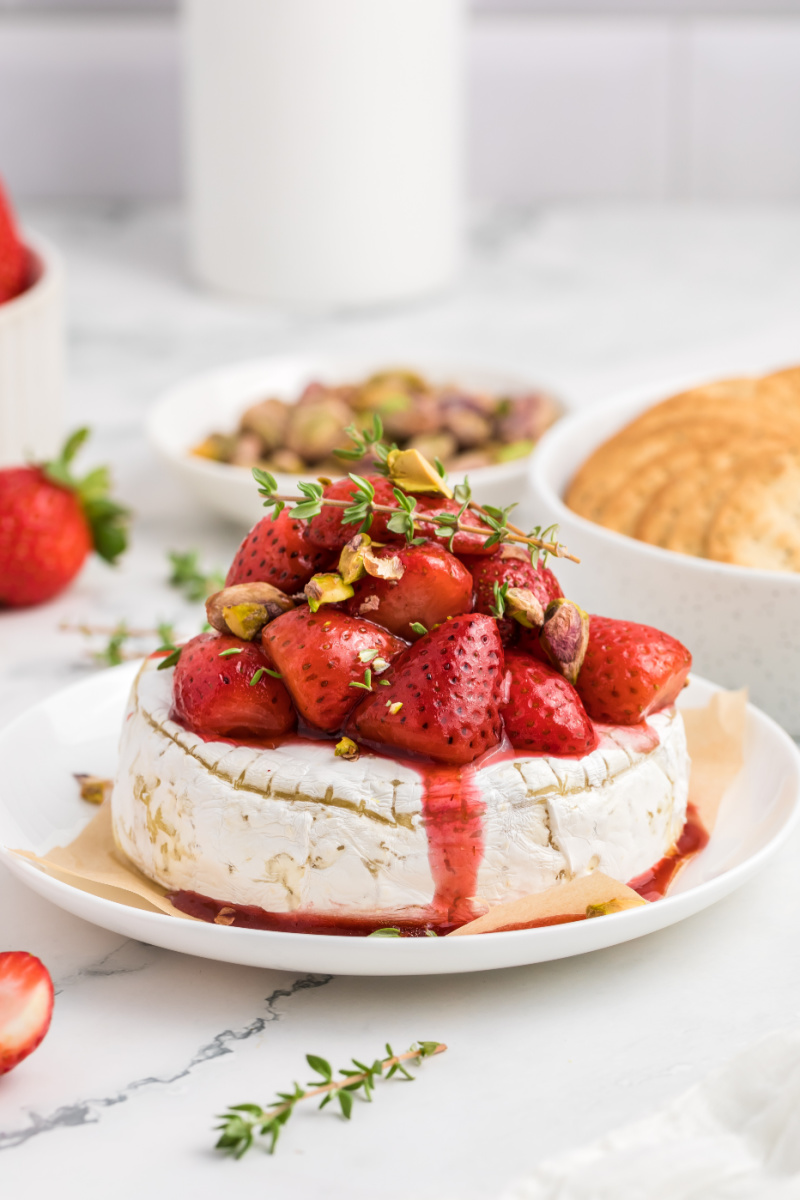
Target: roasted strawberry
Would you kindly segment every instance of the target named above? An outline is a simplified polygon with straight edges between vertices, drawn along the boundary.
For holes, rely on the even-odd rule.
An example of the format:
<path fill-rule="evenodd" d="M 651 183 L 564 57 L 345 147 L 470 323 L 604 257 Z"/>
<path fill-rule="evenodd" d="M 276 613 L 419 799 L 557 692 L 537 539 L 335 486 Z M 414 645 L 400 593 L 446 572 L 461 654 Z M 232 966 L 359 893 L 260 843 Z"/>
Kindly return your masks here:
<path fill-rule="evenodd" d="M 495 605 L 495 583 L 499 588 L 506 584 L 510 587 L 531 590 L 544 608 L 554 599 L 560 598 L 563 594 L 555 575 L 541 563 L 534 567 L 529 558 L 507 557 L 505 550 L 487 558 L 464 557 L 463 562 L 472 575 L 475 589 L 474 605 L 475 611 L 491 614 Z M 508 618 L 501 618 L 498 623 L 504 643 L 510 642 L 518 627 L 518 623 Z"/>
<path fill-rule="evenodd" d="M 92 547 L 107 561 L 113 562 L 125 547 L 125 510 L 108 498 L 108 474 L 105 468 L 96 468 L 80 481 L 71 474 L 72 460 L 89 433 L 84 428 L 71 436 L 58 459 L 40 466 L 13 468 L 0 471 L 0 604 L 17 607 L 39 604 L 55 596 L 76 576 Z"/>
<path fill-rule="evenodd" d="M 503 730 L 499 710 L 502 701 L 503 673 L 503 650 L 494 620 L 482 614 L 468 614 L 445 622 L 408 649 L 395 665 L 388 688 L 377 687 L 362 701 L 347 723 L 349 736 L 377 745 L 386 745 L 450 764 L 467 764 L 499 743 Z"/>
<path fill-rule="evenodd" d="M 25 289 L 28 281 L 28 253 L 19 235 L 11 206 L 0 182 L 0 303 L 13 299 Z"/>
<path fill-rule="evenodd" d="M 507 735 L 514 749 L 563 757 L 581 757 L 591 752 L 597 746 L 597 735 L 575 688 L 557 672 L 523 652 L 505 650 L 505 666 L 510 675 L 508 699 L 501 709 Z"/>
<path fill-rule="evenodd" d="M 406 640 L 415 640 L 421 634 L 410 627 L 416 622 L 429 629 L 448 618 L 470 611 L 472 596 L 472 578 L 464 566 L 440 544 L 428 542 L 420 545 L 396 545 L 377 551 L 376 558 L 386 560 L 397 558 L 403 573 L 399 579 L 380 578 L 367 574 L 354 584 L 355 594 L 346 607 L 351 615 L 366 617 Z"/>
<path fill-rule="evenodd" d="M 326 607 L 315 613 L 304 607 L 299 607 L 280 617 L 265 627 L 262 634 L 265 649 L 280 672 L 302 718 L 311 726 L 330 732 L 337 732 L 368 687 L 382 694 L 390 689 L 379 685 L 392 676 L 388 666 L 407 645 L 369 620 L 358 619 Z"/>
<path fill-rule="evenodd" d="M 692 654 L 675 638 L 649 626 L 591 615 L 588 649 L 575 686 L 592 720 L 613 724 L 628 725 L 637 724 L 650 714 L 673 703 L 682 689 L 692 666 Z"/>
<path fill-rule="evenodd" d="M 344 508 L 336 506 L 324 506 L 319 514 L 308 522 L 308 537 L 313 544 L 321 548 L 338 552 L 359 529 L 359 523 L 343 523 Z M 326 486 L 323 491 L 323 498 L 351 503 L 359 492 L 356 486 L 348 477 Z M 374 503 L 397 507 L 393 486 L 387 478 L 379 475 L 365 477 L 375 490 Z M 391 514 L 375 513 L 368 532 L 373 539 L 381 542 L 402 540 L 402 535 L 389 531 L 387 525 Z"/>
<path fill-rule="evenodd" d="M 272 673 L 272 664 L 260 645 L 217 633 L 204 633 L 191 640 L 182 648 L 173 679 L 173 718 L 193 731 L 205 736 L 253 739 L 269 739 L 289 732 L 296 726 L 296 717 L 287 689 Z"/>
<path fill-rule="evenodd" d="M 47 1033 L 51 1021 L 54 999 L 54 989 L 49 973 L 40 960 L 27 952 L 11 951 L 0 953 L 0 1076 L 10 1071 L 37 1048 Z"/>
<path fill-rule="evenodd" d="M 289 594 L 300 591 L 315 573 L 323 570 L 335 561 L 335 553 L 323 550 L 307 538 L 307 522 L 292 520 L 289 510 L 284 509 L 274 521 L 270 515 L 262 518 L 248 533 L 237 551 L 225 581 L 226 587 L 249 582 L 266 582 Z"/>

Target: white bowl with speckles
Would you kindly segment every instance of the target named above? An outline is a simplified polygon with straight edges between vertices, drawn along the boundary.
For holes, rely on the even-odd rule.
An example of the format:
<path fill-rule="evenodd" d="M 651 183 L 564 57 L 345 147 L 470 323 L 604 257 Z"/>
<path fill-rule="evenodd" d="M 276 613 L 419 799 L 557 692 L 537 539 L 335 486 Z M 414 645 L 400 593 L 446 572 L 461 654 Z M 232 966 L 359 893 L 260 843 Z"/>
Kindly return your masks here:
<path fill-rule="evenodd" d="M 559 523 L 559 539 L 582 559 L 579 566 L 566 561 L 556 564 L 563 590 L 589 611 L 657 626 L 677 637 L 691 649 L 696 671 L 727 688 L 748 687 L 752 701 L 779 722 L 794 736 L 800 736 L 800 574 L 750 569 L 706 560 L 655 547 L 597 525 L 568 509 L 562 498 L 576 471 L 592 451 L 646 408 L 697 383 L 685 379 L 627 393 L 610 402 L 565 418 L 544 435 L 530 463 L 530 501 L 537 523 Z"/>

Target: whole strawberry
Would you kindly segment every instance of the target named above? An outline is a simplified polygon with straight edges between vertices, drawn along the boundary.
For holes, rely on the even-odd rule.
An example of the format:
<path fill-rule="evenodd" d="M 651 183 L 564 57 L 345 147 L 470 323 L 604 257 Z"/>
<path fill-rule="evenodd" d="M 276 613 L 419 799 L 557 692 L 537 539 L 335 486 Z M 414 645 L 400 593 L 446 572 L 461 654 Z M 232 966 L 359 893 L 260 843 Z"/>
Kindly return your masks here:
<path fill-rule="evenodd" d="M 540 562 L 535 568 L 526 554 L 524 558 L 517 557 L 516 552 L 504 547 L 490 558 L 464 557 L 464 564 L 471 573 L 475 590 L 475 610 L 491 615 L 495 611 L 496 601 L 495 588 L 507 587 L 531 590 L 544 608 L 553 600 L 564 595 L 554 574 Z M 504 643 L 510 642 L 521 627 L 508 617 L 500 617 L 498 624 Z"/>
<path fill-rule="evenodd" d="M 49 973 L 40 960 L 27 952 L 11 951 L 0 953 L 0 1076 L 10 1071 L 37 1048 L 48 1031 L 53 1011 L 54 989 Z"/>
<path fill-rule="evenodd" d="M 322 549 L 310 541 L 306 535 L 307 522 L 292 519 L 288 509 L 283 509 L 274 521 L 271 516 L 264 516 L 247 534 L 237 551 L 225 582 L 226 587 L 241 583 L 266 582 L 288 594 L 300 591 L 316 572 L 323 571 L 337 560 L 335 552 Z"/>
<path fill-rule="evenodd" d="M 472 595 L 472 577 L 460 561 L 440 544 L 429 541 L 419 545 L 392 545 L 376 552 L 377 560 L 395 559 L 399 562 L 402 573 L 401 578 L 379 578 L 368 574 L 354 584 L 355 595 L 348 602 L 348 611 L 355 616 L 364 616 L 406 640 L 415 640 L 421 633 L 412 626 L 421 625 L 428 629 L 449 617 L 470 611 Z"/>
<path fill-rule="evenodd" d="M 0 303 L 13 299 L 25 289 L 28 281 L 28 253 L 18 233 L 12 209 L 0 181 Z"/>
<path fill-rule="evenodd" d="M 510 676 L 509 696 L 501 711 L 508 737 L 514 748 L 538 754 L 546 754 L 561 757 L 583 757 L 597 747 L 597 735 L 575 688 L 559 673 L 523 652 L 505 650 L 506 669 Z"/>
<path fill-rule="evenodd" d="M 630 725 L 639 723 L 652 713 L 673 703 L 684 686 L 692 664 L 691 652 L 676 639 L 652 627 L 593 615 L 590 619 L 589 643 L 576 686 L 586 709 L 593 720 L 611 724 Z"/>
<path fill-rule="evenodd" d="M 192 639 L 181 648 L 173 680 L 173 717 L 193 731 L 208 737 L 267 739 L 285 734 L 295 729 L 296 717 L 289 695 L 261 646 L 227 635 L 204 633 Z"/>
<path fill-rule="evenodd" d="M 390 664 L 405 647 L 405 642 L 368 620 L 359 619 L 329 608 L 313 613 L 304 606 L 291 610 L 264 627 L 262 634 L 264 648 L 279 671 L 300 715 L 309 725 L 332 733 L 339 730 L 349 713 L 368 689 L 374 687 L 380 692 L 386 692 L 381 682 L 390 678 Z"/>
<path fill-rule="evenodd" d="M 114 562 L 126 545 L 126 510 L 108 498 L 109 475 L 106 467 L 96 468 L 81 480 L 71 474 L 72 461 L 89 434 L 88 429 L 80 429 L 69 438 L 59 458 L 46 464 L 0 470 L 0 605 L 19 607 L 35 605 L 50 599 L 66 587 L 77 574 L 92 548 L 107 562 Z"/>
<path fill-rule="evenodd" d="M 503 650 L 494 619 L 481 614 L 470 614 L 450 619 L 420 639 L 394 662 L 388 687 L 376 686 L 353 713 L 347 726 L 350 737 L 389 746 L 446 763 L 458 765 L 469 763 L 499 743 L 502 733 L 501 708 L 503 677 Z"/>

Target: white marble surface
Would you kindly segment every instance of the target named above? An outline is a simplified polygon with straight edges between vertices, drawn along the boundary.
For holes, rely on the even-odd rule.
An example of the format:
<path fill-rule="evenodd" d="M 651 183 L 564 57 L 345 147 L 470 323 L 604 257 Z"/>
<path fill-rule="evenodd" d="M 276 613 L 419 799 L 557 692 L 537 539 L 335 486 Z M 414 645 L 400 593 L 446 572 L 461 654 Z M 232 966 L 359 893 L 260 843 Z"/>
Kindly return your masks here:
<path fill-rule="evenodd" d="M 59 991 L 52 1031 L 34 1057 L 0 1082 L 0 1189 L 5 1196 L 82 1198 L 177 1194 L 204 1200 L 236 1187 L 248 1195 L 490 1200 L 541 1158 L 564 1151 L 656 1108 L 765 1031 L 794 1023 L 800 1013 L 796 915 L 800 907 L 796 836 L 765 874 L 714 909 L 657 935 L 587 957 L 496 974 L 417 980 L 299 978 L 190 959 L 121 939 L 59 912 L 0 870 L 3 948 L 27 948 L 48 963 Z M 193 371 L 276 350 L 364 351 L 407 360 L 422 351 L 527 370 L 558 387 L 574 404 L 588 404 L 621 388 L 669 375 L 789 362 L 800 357 L 800 213 L 791 210 L 711 211 L 592 209 L 486 215 L 476 223 L 473 258 L 453 293 L 423 306 L 355 317 L 284 317 L 193 292 L 183 273 L 180 219 L 174 212 L 125 209 L 43 209 L 25 215 L 65 251 L 69 273 L 70 418 L 95 426 L 94 454 L 113 461 L 121 493 L 136 511 L 133 550 L 117 571 L 93 563 L 64 597 L 41 610 L 0 616 L 0 721 L 90 670 L 82 637 L 57 631 L 59 622 L 176 619 L 191 632 L 199 614 L 166 586 L 166 549 L 198 546 L 212 565 L 227 561 L 239 531 L 192 508 L 157 468 L 141 436 L 141 415 L 159 390 Z M 412 1085 L 385 1084 L 373 1107 L 359 1106 L 349 1127 L 327 1111 L 295 1117 L 274 1160 L 257 1154 L 236 1164 L 211 1154 L 213 1115 L 229 1102 L 264 1099 L 303 1073 L 304 1053 L 320 1053 L 341 1064 L 417 1037 L 445 1039 L 451 1048 Z"/>

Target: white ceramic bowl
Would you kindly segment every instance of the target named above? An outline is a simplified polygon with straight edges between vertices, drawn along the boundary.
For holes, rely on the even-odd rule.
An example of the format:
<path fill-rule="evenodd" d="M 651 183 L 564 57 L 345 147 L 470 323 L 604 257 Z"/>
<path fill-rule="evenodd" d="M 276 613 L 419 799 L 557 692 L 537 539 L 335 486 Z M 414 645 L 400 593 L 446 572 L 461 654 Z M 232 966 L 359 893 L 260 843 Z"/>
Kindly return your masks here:
<path fill-rule="evenodd" d="M 30 254 L 33 282 L 20 296 L 0 305 L 0 466 L 20 464 L 28 460 L 39 460 L 51 457 L 60 447 L 64 432 L 62 407 L 64 363 L 63 298 L 63 270 L 60 256 L 45 240 L 25 231 L 25 241 Z"/>
<path fill-rule="evenodd" d="M 589 611 L 657 626 L 679 638 L 693 651 L 695 670 L 727 688 L 748 687 L 752 701 L 776 719 L 794 736 L 800 735 L 800 575 L 736 567 L 668 551 L 606 529 L 572 512 L 561 499 L 575 472 L 593 450 L 645 408 L 698 382 L 683 380 L 625 394 L 614 401 L 566 418 L 545 434 L 530 465 L 530 501 L 536 522 L 559 524 L 559 539 L 581 558 L 580 566 L 564 561 L 556 565 L 564 591 Z"/>
<path fill-rule="evenodd" d="M 156 453 L 201 504 L 248 527 L 264 513 L 250 469 L 206 460 L 191 454 L 189 450 L 211 432 L 234 430 L 243 411 L 253 402 L 270 395 L 289 401 L 295 400 L 305 385 L 315 379 L 335 383 L 362 378 L 391 364 L 386 360 L 353 360 L 301 356 L 268 358 L 244 363 L 192 378 L 169 391 L 152 407 L 147 420 L 147 433 Z M 409 357 L 409 364 L 435 382 L 448 382 L 499 393 L 528 391 L 541 386 L 519 376 L 466 365 L 433 363 Z M 477 500 L 501 505 L 518 499 L 525 486 L 528 458 L 470 471 L 468 476 Z M 296 492 L 297 476 L 275 473 L 281 491 Z"/>

